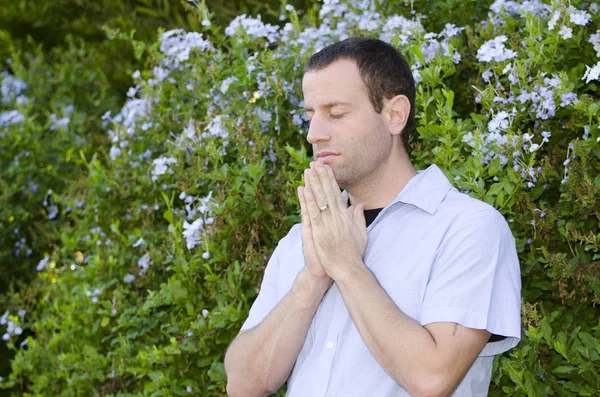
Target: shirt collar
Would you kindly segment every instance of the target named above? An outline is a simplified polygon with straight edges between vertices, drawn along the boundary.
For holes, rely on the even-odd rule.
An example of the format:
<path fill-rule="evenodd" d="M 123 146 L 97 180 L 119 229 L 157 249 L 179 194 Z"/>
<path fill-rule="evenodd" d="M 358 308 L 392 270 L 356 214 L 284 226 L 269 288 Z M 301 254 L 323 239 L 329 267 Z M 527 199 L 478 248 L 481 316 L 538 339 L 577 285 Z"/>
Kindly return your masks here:
<path fill-rule="evenodd" d="M 401 191 L 387 207 L 397 202 L 401 202 L 407 204 L 411 204 L 433 215 L 441 203 L 452 186 L 447 178 L 437 165 L 433 164 L 425 170 L 418 171 L 416 175 L 405 185 Z M 346 203 L 348 199 L 348 193 L 344 190 L 341 195 Z"/>

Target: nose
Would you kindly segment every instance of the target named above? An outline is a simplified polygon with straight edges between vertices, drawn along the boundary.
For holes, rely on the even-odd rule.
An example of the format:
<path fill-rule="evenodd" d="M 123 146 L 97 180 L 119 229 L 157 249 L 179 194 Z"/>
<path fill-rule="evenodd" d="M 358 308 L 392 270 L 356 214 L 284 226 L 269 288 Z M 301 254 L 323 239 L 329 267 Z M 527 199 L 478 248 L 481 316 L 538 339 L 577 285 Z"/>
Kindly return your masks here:
<path fill-rule="evenodd" d="M 314 114 L 310 122 L 309 128 L 307 136 L 307 141 L 311 144 L 315 144 L 326 141 L 330 140 L 331 136 L 329 132 L 326 124 L 318 114 Z"/>

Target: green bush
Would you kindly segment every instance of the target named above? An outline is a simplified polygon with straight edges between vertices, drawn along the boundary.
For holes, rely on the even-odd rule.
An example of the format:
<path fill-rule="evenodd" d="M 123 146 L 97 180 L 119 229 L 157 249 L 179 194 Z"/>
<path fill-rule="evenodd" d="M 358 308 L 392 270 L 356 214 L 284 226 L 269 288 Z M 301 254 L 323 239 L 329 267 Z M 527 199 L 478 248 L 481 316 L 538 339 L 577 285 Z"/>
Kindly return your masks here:
<path fill-rule="evenodd" d="M 276 243 L 300 217 L 294 191 L 312 155 L 305 139 L 307 124 L 301 106 L 300 76 L 305 59 L 322 46 L 351 35 L 378 37 L 393 43 L 406 55 L 418 80 L 418 127 L 412 143 L 414 164 L 421 169 L 435 161 L 460 189 L 497 207 L 507 218 L 517 242 L 523 277 L 523 340 L 517 348 L 497 358 L 490 395 L 541 396 L 592 396 L 600 393 L 599 252 L 600 141 L 598 91 L 600 40 L 598 7 L 582 1 L 559 1 L 547 6 L 534 2 L 467 3 L 472 14 L 448 13 L 460 4 L 448 0 L 435 8 L 425 1 L 354 2 L 324 1 L 318 14 L 299 17 L 292 7 L 285 8 L 289 22 L 283 29 L 246 16 L 237 17 L 225 31 L 216 24 L 202 26 L 202 34 L 179 30 L 161 31 L 157 42 L 150 45 L 113 30 L 114 37 L 130 41 L 137 57 L 149 65 L 134 74 L 134 84 L 120 113 L 80 119 L 104 124 L 110 147 L 71 152 L 71 162 L 85 172 L 65 183 L 65 193 L 52 195 L 60 224 L 57 247 L 39 262 L 38 276 L 25 294 L 15 298 L 3 321 L 9 328 L 7 346 L 16 352 L 11 373 L 0 384 L 14 395 L 225 395 L 226 380 L 222 362 L 225 348 L 236 335 L 256 294 L 266 262 Z M 0 130 L 13 140 L 29 121 L 22 121 Z M 202 4 L 197 12 L 202 19 L 210 17 Z M 465 28 L 451 25 L 459 19 Z"/>
<path fill-rule="evenodd" d="M 56 216 L 60 206 L 54 199 L 65 192 L 65 187 L 80 179 L 86 168 L 76 162 L 82 149 L 89 155 L 110 143 L 102 126 L 101 115 L 109 110 L 116 111 L 127 98 L 126 93 L 133 80 L 131 73 L 147 64 L 144 58 L 134 58 L 135 51 L 128 39 L 110 39 L 107 35 L 123 37 L 116 33 L 134 31 L 133 36 L 143 44 L 156 41 L 157 27 L 196 29 L 201 27 L 203 16 L 185 12 L 185 8 L 194 8 L 185 2 L 171 2 L 160 0 L 103 1 L 86 4 L 81 2 L 25 1 L 3 3 L 0 12 L 0 81 L 3 90 L 0 99 L 0 112 L 4 116 L 0 125 L 2 144 L 0 148 L 0 186 L 2 193 L 0 197 L 0 314 L 14 306 L 36 274 L 35 270 L 40 258 L 53 253 L 59 241 L 65 218 Z M 265 12 L 269 20 L 278 20 L 280 5 L 278 1 L 265 2 L 251 1 L 240 7 L 237 0 L 226 4 L 218 3 L 211 13 L 217 23 L 229 21 L 231 12 L 236 9 Z M 9 369 L 9 360 L 0 360 L 0 375 L 5 375 Z M 0 344 L 0 357 L 12 357 L 4 344 Z"/>

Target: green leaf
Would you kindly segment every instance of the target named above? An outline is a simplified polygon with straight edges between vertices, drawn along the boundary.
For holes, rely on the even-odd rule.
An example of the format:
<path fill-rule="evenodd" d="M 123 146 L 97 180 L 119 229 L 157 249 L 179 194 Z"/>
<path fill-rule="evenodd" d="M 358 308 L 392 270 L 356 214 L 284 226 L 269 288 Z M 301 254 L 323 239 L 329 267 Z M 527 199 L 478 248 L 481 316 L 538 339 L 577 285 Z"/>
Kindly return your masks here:
<path fill-rule="evenodd" d="M 566 365 L 568 366 L 560 366 L 553 369 L 553 373 L 560 375 L 568 374 L 571 373 L 575 372 L 579 369 L 576 367 Z"/>

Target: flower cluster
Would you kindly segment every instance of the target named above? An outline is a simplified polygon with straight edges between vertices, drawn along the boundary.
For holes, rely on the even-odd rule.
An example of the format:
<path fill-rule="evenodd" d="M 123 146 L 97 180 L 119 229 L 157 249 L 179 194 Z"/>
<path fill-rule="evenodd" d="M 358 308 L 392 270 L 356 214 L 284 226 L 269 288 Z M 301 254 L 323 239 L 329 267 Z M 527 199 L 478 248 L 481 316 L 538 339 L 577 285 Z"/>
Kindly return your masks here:
<path fill-rule="evenodd" d="M 22 321 L 25 315 L 25 310 L 18 310 L 18 317 L 10 316 L 10 314 L 7 310 L 4 314 L 0 319 L 0 325 L 6 325 L 7 327 L 6 333 L 3 334 L 2 339 L 7 342 L 12 336 L 16 336 L 21 335 L 23 331 L 19 325 L 19 317 Z"/>
<path fill-rule="evenodd" d="M 191 249 L 200 244 L 201 244 L 202 236 L 205 234 L 207 225 L 211 225 L 214 221 L 214 217 L 212 216 L 212 207 L 216 205 L 216 203 L 212 197 L 212 190 L 208 196 L 198 199 L 183 192 L 178 197 L 185 202 L 186 214 L 186 219 L 194 221 L 188 224 L 187 220 L 184 220 L 183 225 L 183 236 L 186 241 L 188 249 Z M 203 257 L 208 260 L 209 254 L 207 249 L 203 256 Z"/>
<path fill-rule="evenodd" d="M 241 31 L 250 36 L 256 38 L 266 38 L 269 43 L 275 43 L 279 38 L 279 27 L 270 24 L 266 24 L 261 20 L 261 16 L 259 14 L 256 18 L 248 17 L 245 13 L 236 17 L 225 30 L 225 34 L 228 36 L 236 36 L 237 32 Z"/>
<path fill-rule="evenodd" d="M 94 304 L 98 302 L 98 296 L 100 296 L 102 292 L 100 289 L 95 289 L 94 291 L 90 291 L 86 289 L 85 292 L 85 294 L 86 296 L 91 298 L 92 303 L 94 303 Z"/>
<path fill-rule="evenodd" d="M 2 103 L 6 104 L 10 104 L 23 105 L 28 103 L 28 98 L 22 93 L 28 89 L 28 85 L 24 81 L 20 79 L 15 77 L 7 72 L 3 72 L 0 76 L 2 76 L 2 81 L 0 85 L 0 89 L 1 99 Z"/>

